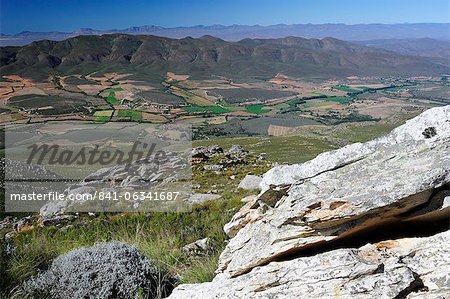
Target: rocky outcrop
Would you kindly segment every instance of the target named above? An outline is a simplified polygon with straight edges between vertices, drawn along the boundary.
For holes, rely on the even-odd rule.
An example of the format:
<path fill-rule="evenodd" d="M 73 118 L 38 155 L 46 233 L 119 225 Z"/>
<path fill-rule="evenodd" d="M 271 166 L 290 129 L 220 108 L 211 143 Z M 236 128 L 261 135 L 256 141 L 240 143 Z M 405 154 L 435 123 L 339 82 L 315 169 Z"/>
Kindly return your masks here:
<path fill-rule="evenodd" d="M 234 215 L 229 223 L 225 224 L 224 229 L 225 233 L 231 238 L 235 236 L 239 230 L 246 226 L 249 223 L 254 222 L 260 219 L 264 213 L 265 209 L 264 206 L 259 206 L 258 201 L 258 197 L 254 196 L 255 197 L 248 197 L 244 198 L 245 200 L 249 199 L 243 207 Z"/>
<path fill-rule="evenodd" d="M 254 175 L 246 175 L 239 184 L 238 187 L 239 188 L 246 190 L 256 190 L 260 189 L 260 186 L 262 179 L 261 177 Z"/>
<path fill-rule="evenodd" d="M 244 156 L 248 154 L 250 152 L 242 147 L 243 146 L 237 145 L 232 145 L 229 150 L 228 150 L 226 154 L 229 156 Z"/>
<path fill-rule="evenodd" d="M 188 254 L 199 254 L 206 253 L 207 251 L 212 249 L 211 243 L 211 239 L 209 238 L 205 238 L 201 239 L 186 245 L 181 250 Z"/>
<path fill-rule="evenodd" d="M 109 194 L 119 193 L 125 191 L 129 192 L 147 190 L 169 190 L 175 182 L 183 182 L 188 178 L 190 173 L 186 169 L 190 166 L 186 157 L 174 152 L 166 152 L 165 159 L 161 161 L 145 159 L 137 160 L 129 164 L 121 164 L 110 167 L 101 168 L 85 177 L 83 180 L 75 184 L 68 186 L 64 192 L 65 196 L 90 195 L 94 196 L 98 192 L 103 192 Z M 84 208 L 83 205 L 87 206 L 84 201 L 63 200 L 61 201 L 49 201 L 40 208 L 40 215 L 44 222 L 48 220 L 53 220 L 59 216 L 70 213 L 77 212 L 102 211 L 102 205 L 100 200 L 91 201 L 91 206 Z M 134 210 L 141 204 L 135 201 L 120 200 L 122 206 L 117 208 L 109 200 L 108 211 L 117 211 Z M 185 193 L 190 189 L 188 184 L 179 185 L 180 193 Z M 186 198 L 189 194 L 184 194 Z"/>
<path fill-rule="evenodd" d="M 223 148 L 217 145 L 211 145 L 213 146 L 206 147 L 202 146 L 193 148 L 191 154 L 193 164 L 199 163 L 199 162 L 210 159 L 210 158 L 218 156 L 224 153 Z"/>
<path fill-rule="evenodd" d="M 250 272 L 235 278 L 228 279 L 219 274 L 212 282 L 192 285 L 181 285 L 171 294 L 170 298 L 347 298 L 443 298 L 450 293 L 450 231 L 427 238 L 414 238 L 366 245 L 357 249 L 339 249 L 308 257 L 303 257 L 281 262 L 274 262 L 262 267 L 256 267 Z"/>
<path fill-rule="evenodd" d="M 437 298 L 450 289 L 449 252 L 449 232 L 439 233 L 449 229 L 450 143 L 450 106 L 430 109 L 384 137 L 363 144 L 356 143 L 335 151 L 324 153 L 304 164 L 276 167 L 266 173 L 261 184 L 262 190 L 259 196 L 245 205 L 224 228 L 232 238 L 221 255 L 216 277 L 212 283 L 178 287 L 170 298 L 291 298 L 301 296 L 332 298 L 400 298 L 420 296 L 419 292 L 426 292 L 426 298 Z"/>
<path fill-rule="evenodd" d="M 263 183 L 264 190 L 258 199 L 258 206 L 265 206 L 266 210 L 262 219 L 247 224 L 230 242 L 220 258 L 220 271 L 230 276 L 234 276 L 247 272 L 256 266 L 265 264 L 278 256 L 313 246 L 321 246 L 325 242 L 398 219 L 407 221 L 413 211 L 417 214 L 422 208 L 424 213 L 430 212 L 425 207 L 435 192 L 450 182 L 450 107 L 431 109 L 397 129 L 385 137 L 365 144 L 354 144 L 333 152 L 326 153 L 307 163 L 291 166 L 282 166 L 272 169 L 264 176 Z M 429 128 L 435 128 L 436 135 L 428 139 L 423 133 Z"/>

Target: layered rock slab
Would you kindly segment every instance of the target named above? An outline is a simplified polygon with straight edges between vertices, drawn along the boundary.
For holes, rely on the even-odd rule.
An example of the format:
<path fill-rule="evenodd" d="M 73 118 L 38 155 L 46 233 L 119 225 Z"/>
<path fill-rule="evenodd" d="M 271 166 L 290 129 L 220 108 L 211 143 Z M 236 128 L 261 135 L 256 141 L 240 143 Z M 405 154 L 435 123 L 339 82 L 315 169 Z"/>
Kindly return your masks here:
<path fill-rule="evenodd" d="M 357 249 L 340 249 L 320 254 L 310 257 L 304 257 L 282 262 L 272 262 L 267 265 L 254 268 L 249 273 L 233 278 L 227 278 L 222 274 L 217 276 L 212 282 L 189 285 L 182 285 L 176 288 L 169 298 L 173 299 L 186 298 L 336 298 L 446 298 L 450 292 L 450 231 L 425 238 L 408 238 L 366 245 Z"/>
<path fill-rule="evenodd" d="M 233 221 L 240 224 L 239 229 L 228 225 L 227 230 L 232 232 L 233 237 L 221 255 L 218 272 L 230 277 L 241 275 L 256 267 L 277 259 L 281 256 L 316 246 L 322 246 L 326 242 L 347 236 L 375 226 L 395 220 L 408 220 L 414 211 L 414 216 L 431 212 L 426 207 L 434 193 L 447 186 L 450 181 L 450 105 L 428 110 L 382 138 L 362 144 L 353 144 L 339 150 L 325 153 L 306 163 L 292 166 L 279 166 L 266 173 L 261 184 L 263 189 L 251 211 L 247 211 L 244 215 L 250 215 L 250 221 L 241 221 L 235 217 Z M 436 134 L 425 134 L 430 130 Z"/>

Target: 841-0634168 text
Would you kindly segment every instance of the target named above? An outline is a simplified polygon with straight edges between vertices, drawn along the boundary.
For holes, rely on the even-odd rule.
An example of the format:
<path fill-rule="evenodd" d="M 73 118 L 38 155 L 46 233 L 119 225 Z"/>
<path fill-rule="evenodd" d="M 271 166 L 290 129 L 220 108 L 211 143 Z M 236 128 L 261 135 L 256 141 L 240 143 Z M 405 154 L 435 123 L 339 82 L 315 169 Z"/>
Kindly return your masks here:
<path fill-rule="evenodd" d="M 109 201 L 119 201 L 123 200 L 128 201 L 176 201 L 181 192 L 173 191 L 126 191 L 122 192 L 110 191 L 97 191 L 93 193 L 74 193 L 66 194 L 57 192 L 39 193 L 34 192 L 32 193 L 14 193 L 10 194 L 10 200 L 17 201 L 62 201 L 66 200 L 75 201 L 88 201 L 92 200 Z"/>

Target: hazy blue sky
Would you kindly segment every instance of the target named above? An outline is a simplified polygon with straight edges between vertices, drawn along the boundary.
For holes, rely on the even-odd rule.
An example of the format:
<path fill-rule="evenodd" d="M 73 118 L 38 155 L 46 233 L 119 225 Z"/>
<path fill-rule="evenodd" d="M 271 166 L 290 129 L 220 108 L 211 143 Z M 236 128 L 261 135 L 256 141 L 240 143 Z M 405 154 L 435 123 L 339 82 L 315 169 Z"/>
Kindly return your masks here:
<path fill-rule="evenodd" d="M 0 32 L 5 33 L 17 33 L 24 30 L 35 31 L 73 31 L 82 27 L 88 27 L 98 29 L 127 28 L 125 27 L 153 24 L 167 27 L 182 26 L 221 24 L 228 25 L 232 24 L 265 25 L 275 24 L 314 23 L 344 23 L 348 24 L 363 23 L 385 23 L 448 22 L 450 13 L 449 0 L 274 0 L 190 0 L 184 1 L 176 0 L 147 1 L 91 0 L 0 0 L 1 20 Z"/>

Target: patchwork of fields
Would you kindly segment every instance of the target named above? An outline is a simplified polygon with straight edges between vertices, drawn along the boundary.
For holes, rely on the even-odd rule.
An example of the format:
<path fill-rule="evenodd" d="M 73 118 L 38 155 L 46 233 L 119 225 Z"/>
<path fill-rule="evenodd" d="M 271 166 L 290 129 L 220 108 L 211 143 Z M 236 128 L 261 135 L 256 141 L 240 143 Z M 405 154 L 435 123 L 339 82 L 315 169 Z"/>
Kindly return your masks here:
<path fill-rule="evenodd" d="M 0 122 L 38 122 L 54 120 L 74 120 L 99 122 L 122 121 L 159 123 L 176 122 L 190 123 L 195 126 L 194 138 L 202 138 L 232 136 L 261 136 L 290 134 L 293 129 L 307 125 L 348 123 L 370 121 L 386 121 L 403 113 L 414 113 L 429 107 L 447 103 L 450 96 L 448 85 L 437 78 L 430 78 L 423 80 L 364 78 L 355 78 L 338 81 L 325 81 L 309 82 L 279 74 L 271 79 L 237 82 L 223 77 L 206 80 L 193 80 L 187 75 L 177 74 L 168 72 L 164 78 L 146 78 L 139 81 L 134 74 L 103 73 L 96 72 L 86 75 L 54 76 L 43 82 L 37 82 L 15 75 L 2 77 L 0 81 Z"/>

